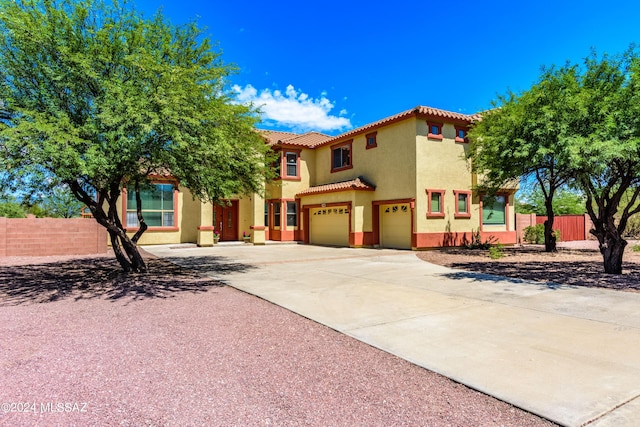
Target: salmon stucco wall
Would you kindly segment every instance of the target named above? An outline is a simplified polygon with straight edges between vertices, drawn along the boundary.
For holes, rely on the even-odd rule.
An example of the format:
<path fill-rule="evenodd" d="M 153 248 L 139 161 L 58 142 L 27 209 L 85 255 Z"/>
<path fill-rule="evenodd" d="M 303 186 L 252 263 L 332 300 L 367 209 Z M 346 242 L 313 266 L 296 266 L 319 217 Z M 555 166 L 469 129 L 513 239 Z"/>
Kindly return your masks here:
<path fill-rule="evenodd" d="M 8 218 L 0 217 L 0 256 L 40 256 L 102 254 L 107 252 L 107 231 L 93 219 L 73 218 L 69 219 L 61 218 Z"/>

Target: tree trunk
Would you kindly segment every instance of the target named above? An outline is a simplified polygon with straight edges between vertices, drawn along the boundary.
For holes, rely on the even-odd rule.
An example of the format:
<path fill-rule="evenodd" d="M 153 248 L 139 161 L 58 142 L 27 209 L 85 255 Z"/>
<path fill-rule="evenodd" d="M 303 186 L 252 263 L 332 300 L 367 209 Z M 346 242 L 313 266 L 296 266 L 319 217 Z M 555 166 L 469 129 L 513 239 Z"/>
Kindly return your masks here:
<path fill-rule="evenodd" d="M 610 233 L 598 234 L 594 233 L 598 239 L 600 244 L 599 247 L 600 251 L 603 256 L 604 266 L 605 273 L 612 274 L 622 274 L 622 266 L 624 251 L 628 242 L 616 233 Z"/>
<path fill-rule="evenodd" d="M 553 229 L 553 220 L 548 219 L 544 223 L 544 228 L 545 248 L 545 252 L 557 252 L 556 238 L 555 233 Z"/>
<path fill-rule="evenodd" d="M 547 215 L 547 219 L 544 223 L 545 252 L 557 252 L 556 237 L 553 229 L 554 221 L 554 215 L 552 203 L 552 196 L 545 198 L 545 206 Z"/>
<path fill-rule="evenodd" d="M 147 271 L 146 263 L 144 261 L 136 244 L 127 236 L 125 231 L 123 238 L 121 235 L 120 238 L 120 242 L 126 253 L 131 266 L 131 271 L 139 273 L 146 273 Z"/>
<path fill-rule="evenodd" d="M 107 197 L 106 191 L 99 193 L 97 198 L 89 195 L 78 182 L 72 181 L 66 181 L 76 198 L 90 208 L 95 220 L 101 225 L 107 229 L 115 256 L 125 273 L 135 272 L 138 273 L 147 273 L 147 267 L 135 241 L 128 237 L 119 217 L 116 204 L 120 195 L 119 183 L 123 178 L 114 181 L 114 184 L 110 187 L 109 197 Z M 105 199 L 107 201 L 108 211 L 104 211 Z M 142 233 L 136 233 L 136 240 L 139 238 Z M 144 229 L 146 231 L 146 223 Z"/>

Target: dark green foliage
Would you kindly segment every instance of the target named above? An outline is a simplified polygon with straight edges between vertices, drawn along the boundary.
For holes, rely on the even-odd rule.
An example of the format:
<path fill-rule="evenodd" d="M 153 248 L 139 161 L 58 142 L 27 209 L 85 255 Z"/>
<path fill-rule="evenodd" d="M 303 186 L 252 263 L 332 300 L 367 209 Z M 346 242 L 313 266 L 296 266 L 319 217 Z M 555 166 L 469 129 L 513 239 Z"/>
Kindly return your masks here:
<path fill-rule="evenodd" d="M 585 196 L 585 208 L 593 223 L 592 234 L 597 237 L 603 257 L 605 273 L 621 274 L 622 260 L 626 243 L 623 236 L 629 222 L 640 210 L 640 60 L 637 51 L 632 47 L 622 55 L 614 56 L 592 54 L 582 64 L 544 69 L 538 83 L 521 95 L 510 94 L 500 99 L 499 107 L 486 113 L 470 133 L 471 146 L 468 156 L 473 159 L 477 171 L 485 174 L 486 182 L 495 185 L 520 175 L 533 175 L 538 182 L 543 193 L 548 220 L 545 224 L 545 249 L 555 248 L 555 234 L 553 230 L 553 199 L 555 191 L 567 185 L 577 189 Z"/>
<path fill-rule="evenodd" d="M 529 226 L 524 228 L 524 234 L 523 238 L 527 243 L 534 244 L 540 244 L 544 243 L 544 224 L 537 224 L 533 226 Z"/>
<path fill-rule="evenodd" d="M 21 205 L 15 202 L 9 201 L 0 201 L 0 217 L 15 218 L 25 218 L 26 216 L 24 209 Z"/>
<path fill-rule="evenodd" d="M 524 234 L 523 238 L 527 243 L 534 244 L 543 244 L 545 240 L 544 237 L 545 230 L 543 224 L 537 224 L 533 226 L 529 226 L 524 228 Z M 557 228 L 554 232 L 554 236 L 557 242 L 561 241 L 561 232 Z"/>
<path fill-rule="evenodd" d="M 116 208 L 123 184 L 135 189 L 151 174 L 166 174 L 168 170 L 199 199 L 211 201 L 262 191 L 265 180 L 271 176 L 266 146 L 255 130 L 256 114 L 251 108 L 233 103 L 227 93 L 224 80 L 236 69 L 225 64 L 195 23 L 175 27 L 159 13 L 150 20 L 143 19 L 127 2 L 105 2 L 98 0 L 0 0 L 0 176 L 5 187 L 12 186 L 30 194 L 49 191 L 64 183 L 79 201 L 90 208 L 96 220 L 108 229 L 116 256 L 125 271 L 145 271 L 146 267 L 135 245 L 146 226 L 138 205 L 140 231 L 130 239 L 125 233 Z"/>
<path fill-rule="evenodd" d="M 542 196 L 545 215 L 549 218 L 545 231 L 545 251 L 556 251 L 556 246 L 552 231 L 554 214 L 552 206 L 556 191 L 566 185 L 572 177 L 565 165 L 570 157 L 568 147 L 561 141 L 572 136 L 565 122 L 575 114 L 576 106 L 572 100 L 579 88 L 574 79 L 575 68 L 556 69 L 552 67 L 542 71 L 537 83 L 528 90 L 520 94 L 510 92 L 495 101 L 493 109 L 483 113 L 482 120 L 476 122 L 470 131 L 469 136 L 471 143 L 467 156 L 472 160 L 474 169 L 482 177 L 479 189 L 494 193 L 498 188 L 511 185 L 521 177 L 534 180 Z"/>

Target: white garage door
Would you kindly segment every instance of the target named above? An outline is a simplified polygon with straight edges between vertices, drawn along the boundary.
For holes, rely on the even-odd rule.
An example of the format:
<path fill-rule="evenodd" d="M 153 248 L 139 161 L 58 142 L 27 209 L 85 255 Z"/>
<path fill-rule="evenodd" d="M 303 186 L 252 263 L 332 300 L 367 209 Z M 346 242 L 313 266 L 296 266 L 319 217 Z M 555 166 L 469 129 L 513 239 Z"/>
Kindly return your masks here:
<path fill-rule="evenodd" d="M 386 248 L 411 249 L 411 210 L 408 203 L 405 204 L 400 203 L 396 204 L 380 205 L 380 246 Z"/>
<path fill-rule="evenodd" d="M 309 210 L 309 240 L 311 244 L 338 246 L 349 246 L 349 212 L 347 207 L 314 208 Z"/>

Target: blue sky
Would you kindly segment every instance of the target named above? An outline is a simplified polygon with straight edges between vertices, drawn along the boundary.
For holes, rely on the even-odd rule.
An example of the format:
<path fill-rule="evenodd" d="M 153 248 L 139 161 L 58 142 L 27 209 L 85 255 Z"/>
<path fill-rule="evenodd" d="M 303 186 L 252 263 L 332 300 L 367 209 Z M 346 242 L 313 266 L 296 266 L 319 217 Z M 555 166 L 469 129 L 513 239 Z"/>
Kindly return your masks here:
<path fill-rule="evenodd" d="M 533 2 L 501 1 L 437 1 L 371 2 L 330 0 L 321 2 L 210 1 L 202 0 L 162 1 L 134 0 L 137 8 L 149 17 L 161 6 L 165 15 L 176 25 L 195 19 L 219 45 L 225 62 L 237 64 L 241 71 L 229 81 L 240 101 L 253 101 L 264 110 L 262 128 L 301 132 L 313 130 L 334 135 L 420 105 L 470 114 L 490 107 L 492 100 L 509 89 L 516 91 L 526 90 L 537 78 L 541 66 L 581 60 L 594 48 L 600 53 L 619 53 L 635 42 L 640 43 L 640 4 L 636 1 L 557 1 L 540 0 Z"/>

